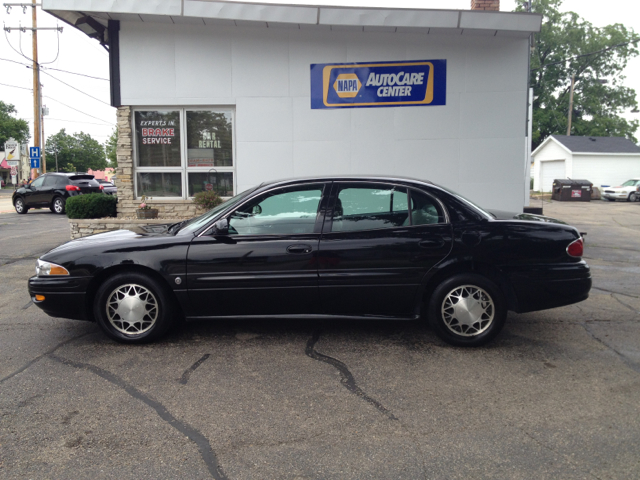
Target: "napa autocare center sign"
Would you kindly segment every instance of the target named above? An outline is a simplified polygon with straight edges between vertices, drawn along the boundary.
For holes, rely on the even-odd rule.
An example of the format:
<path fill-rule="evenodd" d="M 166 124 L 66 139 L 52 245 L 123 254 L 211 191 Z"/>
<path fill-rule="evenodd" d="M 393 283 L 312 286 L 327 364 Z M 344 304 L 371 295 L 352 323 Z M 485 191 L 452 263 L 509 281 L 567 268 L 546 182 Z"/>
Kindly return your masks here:
<path fill-rule="evenodd" d="M 446 105 L 446 60 L 417 60 L 415 61 L 320 64 L 311 64 L 311 109 L 355 108 Z"/>

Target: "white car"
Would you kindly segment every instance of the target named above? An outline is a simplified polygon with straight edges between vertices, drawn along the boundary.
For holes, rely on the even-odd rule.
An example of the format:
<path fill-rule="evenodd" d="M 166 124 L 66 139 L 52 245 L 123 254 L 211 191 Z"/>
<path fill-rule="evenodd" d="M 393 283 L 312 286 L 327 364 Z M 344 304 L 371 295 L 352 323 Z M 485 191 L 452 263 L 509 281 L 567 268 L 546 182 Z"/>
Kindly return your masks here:
<path fill-rule="evenodd" d="M 610 201 L 621 200 L 634 201 L 640 199 L 640 177 L 636 177 L 625 182 L 622 185 L 613 187 L 605 187 L 601 197 Z"/>

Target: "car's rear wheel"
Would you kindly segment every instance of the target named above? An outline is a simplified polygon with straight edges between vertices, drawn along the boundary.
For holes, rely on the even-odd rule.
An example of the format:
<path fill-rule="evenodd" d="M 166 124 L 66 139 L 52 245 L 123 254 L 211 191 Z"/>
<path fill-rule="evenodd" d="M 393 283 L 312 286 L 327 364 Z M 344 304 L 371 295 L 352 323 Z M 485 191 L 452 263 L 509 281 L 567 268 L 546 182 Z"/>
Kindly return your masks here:
<path fill-rule="evenodd" d="M 25 204 L 23 199 L 21 198 L 17 198 L 14 204 L 15 209 L 18 214 L 25 214 L 27 213 L 29 209 Z"/>
<path fill-rule="evenodd" d="M 94 307 L 94 314 L 98 323 L 108 336 L 122 343 L 142 343 L 154 340 L 162 336 L 169 329 L 173 322 L 173 307 L 169 290 L 151 277 L 135 272 L 117 274 L 107 279 L 98 290 Z"/>
<path fill-rule="evenodd" d="M 435 289 L 430 301 L 428 311 L 431 323 L 437 335 L 446 342 L 458 346 L 480 346 L 492 340 L 502 329 L 505 323 L 507 310 L 504 296 L 498 286 L 485 277 L 475 274 L 458 274 L 444 281 Z"/>
<path fill-rule="evenodd" d="M 64 214 L 65 212 L 65 199 L 61 197 L 55 197 L 50 208 L 52 212 L 59 214 Z"/>

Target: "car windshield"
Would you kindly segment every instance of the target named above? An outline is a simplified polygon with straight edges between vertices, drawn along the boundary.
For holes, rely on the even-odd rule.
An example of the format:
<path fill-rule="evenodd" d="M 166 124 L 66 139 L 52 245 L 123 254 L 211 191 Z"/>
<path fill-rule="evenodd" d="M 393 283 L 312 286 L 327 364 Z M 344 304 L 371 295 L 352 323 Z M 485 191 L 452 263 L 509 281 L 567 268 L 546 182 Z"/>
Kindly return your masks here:
<path fill-rule="evenodd" d="M 257 186 L 240 193 L 198 217 L 188 220 L 185 224 L 181 226 L 180 230 L 176 233 L 180 235 L 194 233 L 212 220 L 217 215 L 221 212 L 238 203 L 258 188 Z"/>
<path fill-rule="evenodd" d="M 640 180 L 631 179 L 633 180 L 629 180 L 622 184 L 623 187 L 629 186 L 633 186 L 640 185 Z"/>
<path fill-rule="evenodd" d="M 442 186 L 438 184 L 438 187 L 444 190 L 453 195 L 464 203 L 473 208 L 483 215 L 490 219 L 494 219 L 497 217 L 485 209 L 479 206 L 458 193 L 452 190 Z"/>

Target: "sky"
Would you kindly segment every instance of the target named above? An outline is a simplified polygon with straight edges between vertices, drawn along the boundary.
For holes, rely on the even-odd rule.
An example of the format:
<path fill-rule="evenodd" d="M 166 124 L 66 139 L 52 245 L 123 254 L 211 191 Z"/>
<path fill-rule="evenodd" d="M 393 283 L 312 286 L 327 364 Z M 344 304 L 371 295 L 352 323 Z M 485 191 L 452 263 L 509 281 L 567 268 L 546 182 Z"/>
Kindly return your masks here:
<path fill-rule="evenodd" d="M 109 91 L 108 52 L 94 40 L 38 8 L 38 27 L 63 27 L 63 32 L 43 31 L 38 32 L 39 59 L 43 67 L 41 82 L 43 86 L 43 103 L 50 111 L 44 122 L 45 138 L 64 128 L 68 134 L 82 131 L 89 134 L 101 143 L 105 142 L 115 127 L 115 109 L 109 106 Z M 31 65 L 31 32 L 3 31 L 0 35 L 0 100 L 15 105 L 18 117 L 29 121 L 33 137 L 33 122 L 32 70 L 25 65 Z M 561 9 L 565 11 L 574 11 L 597 27 L 620 22 L 640 35 L 640 2 L 625 0 L 564 0 Z M 300 0 L 288 2 L 284 0 L 261 0 L 265 3 L 284 3 L 405 8 L 470 9 L 470 0 Z M 4 9 L 0 9 L 0 18 L 5 26 L 16 27 L 20 25 L 31 27 L 31 7 L 24 15 L 20 7 L 13 7 L 9 13 Z M 640 96 L 640 56 L 630 61 L 624 73 L 626 77 L 625 85 L 635 89 Z M 515 10 L 516 0 L 501 0 L 500 10 L 504 12 Z M 640 113 L 625 113 L 628 119 L 640 119 Z"/>

